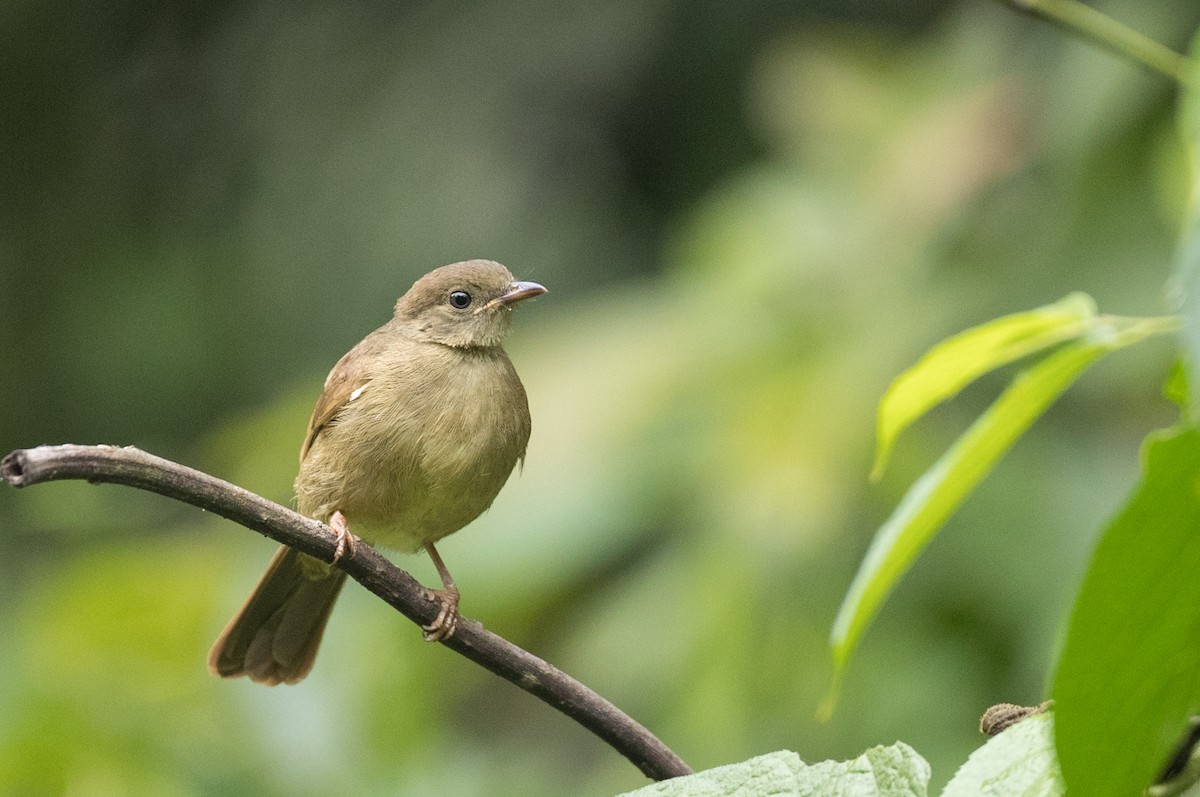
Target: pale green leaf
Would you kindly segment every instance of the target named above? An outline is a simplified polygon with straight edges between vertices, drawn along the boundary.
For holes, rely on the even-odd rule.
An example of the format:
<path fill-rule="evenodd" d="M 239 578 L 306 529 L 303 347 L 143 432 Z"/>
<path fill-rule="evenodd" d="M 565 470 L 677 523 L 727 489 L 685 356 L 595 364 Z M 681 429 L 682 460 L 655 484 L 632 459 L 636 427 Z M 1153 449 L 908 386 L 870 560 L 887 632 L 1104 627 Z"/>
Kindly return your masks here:
<path fill-rule="evenodd" d="M 1065 793 L 1054 748 L 1054 724 L 1052 712 L 1026 718 L 991 739 L 972 754 L 943 790 L 941 797 L 1059 797 Z"/>
<path fill-rule="evenodd" d="M 930 770 L 928 763 L 908 745 L 898 742 L 892 746 L 872 748 L 854 760 L 845 762 L 828 761 L 806 766 L 795 752 L 783 751 L 767 754 L 740 763 L 715 768 L 692 775 L 658 783 L 627 793 L 624 797 L 769 797 L 926 797 Z"/>
<path fill-rule="evenodd" d="M 1020 373 L 1011 384 L 934 465 L 913 484 L 889 519 L 879 528 L 841 607 L 831 632 L 831 645 L 836 671 L 834 688 L 822 713 L 831 710 L 841 672 L 858 641 L 891 589 L 952 513 L 1034 421 L 1101 355 L 1177 327 L 1175 318 L 1107 319 L 1085 339 L 1069 343 Z"/>
<path fill-rule="evenodd" d="M 778 751 L 753 758 L 743 762 L 717 767 L 691 775 L 660 782 L 627 793 L 622 797 L 761 797 L 765 795 L 789 795 L 798 793 L 800 773 L 806 766 L 796 753 L 789 751 Z"/>
<path fill-rule="evenodd" d="M 1092 299 L 1084 293 L 1073 293 L 1055 303 L 1032 310 L 1003 316 L 950 337 L 930 349 L 921 359 L 892 382 L 880 402 L 877 420 L 877 446 L 872 478 L 877 479 L 882 474 L 896 439 L 900 433 L 935 406 L 957 395 L 961 390 L 984 374 L 1020 359 L 1083 335 L 1092 327 L 1096 319 L 1096 308 Z"/>
<path fill-rule="evenodd" d="M 1144 450 L 1145 472 L 1141 484 L 1104 533 L 1096 549 L 1073 608 L 1054 681 L 1057 747 L 1064 778 L 1071 793 L 1099 797 L 1138 794 L 1153 781 L 1186 728 L 1188 717 L 1200 704 L 1200 430 L 1188 427 L 1151 440 Z"/>

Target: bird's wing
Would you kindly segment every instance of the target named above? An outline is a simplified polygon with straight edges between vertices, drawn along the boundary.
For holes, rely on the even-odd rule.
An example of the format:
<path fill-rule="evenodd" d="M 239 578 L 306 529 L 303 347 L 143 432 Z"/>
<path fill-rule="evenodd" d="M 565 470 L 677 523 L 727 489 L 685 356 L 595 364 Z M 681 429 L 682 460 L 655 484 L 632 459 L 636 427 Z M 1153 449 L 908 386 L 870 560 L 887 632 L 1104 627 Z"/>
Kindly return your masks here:
<path fill-rule="evenodd" d="M 300 453 L 300 461 L 303 462 L 321 430 L 336 421 L 337 417 L 348 405 L 359 397 L 371 379 L 369 368 L 374 361 L 383 342 L 378 330 L 365 338 L 338 361 L 327 376 L 322 393 L 314 408 Z"/>

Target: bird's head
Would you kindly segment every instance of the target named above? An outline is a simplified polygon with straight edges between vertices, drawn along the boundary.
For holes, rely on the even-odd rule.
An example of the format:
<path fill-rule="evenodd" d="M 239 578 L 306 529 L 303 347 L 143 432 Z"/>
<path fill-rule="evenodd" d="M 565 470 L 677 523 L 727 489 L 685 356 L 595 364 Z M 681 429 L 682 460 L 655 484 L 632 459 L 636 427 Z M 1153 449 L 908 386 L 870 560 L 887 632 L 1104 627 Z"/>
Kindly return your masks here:
<path fill-rule="evenodd" d="M 396 303 L 395 320 L 409 329 L 413 337 L 458 348 L 497 347 L 510 329 L 512 307 L 518 302 L 545 293 L 547 289 L 536 283 L 516 280 L 505 266 L 490 260 L 469 260 L 441 267 L 420 278 Z"/>

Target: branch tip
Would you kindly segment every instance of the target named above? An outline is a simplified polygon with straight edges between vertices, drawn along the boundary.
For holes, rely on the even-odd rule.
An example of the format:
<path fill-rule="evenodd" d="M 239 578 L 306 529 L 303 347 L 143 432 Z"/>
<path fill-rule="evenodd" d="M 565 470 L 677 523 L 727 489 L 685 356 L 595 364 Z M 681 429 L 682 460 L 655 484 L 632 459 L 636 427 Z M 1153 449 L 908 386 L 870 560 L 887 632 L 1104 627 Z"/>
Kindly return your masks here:
<path fill-rule="evenodd" d="M 0 477 L 7 483 L 18 488 L 25 486 L 24 475 L 24 450 L 19 449 L 11 452 L 0 461 Z"/>

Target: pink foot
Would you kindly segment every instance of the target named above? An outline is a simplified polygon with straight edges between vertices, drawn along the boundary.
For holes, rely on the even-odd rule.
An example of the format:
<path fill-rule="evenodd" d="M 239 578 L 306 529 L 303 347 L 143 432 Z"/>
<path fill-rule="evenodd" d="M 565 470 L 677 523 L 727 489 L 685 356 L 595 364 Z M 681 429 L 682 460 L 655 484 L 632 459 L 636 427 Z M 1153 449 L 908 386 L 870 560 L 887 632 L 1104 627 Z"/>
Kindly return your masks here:
<path fill-rule="evenodd" d="M 440 642 L 450 638 L 456 631 L 460 616 L 458 612 L 459 590 L 451 584 L 448 588 L 441 590 L 428 590 L 428 599 L 440 603 L 439 612 L 433 621 L 428 625 L 422 626 L 424 640 L 431 642 Z"/>
<path fill-rule="evenodd" d="M 331 517 L 329 523 L 336 533 L 336 546 L 331 564 L 337 564 L 348 552 L 353 556 L 354 545 L 357 539 L 349 530 L 345 516 L 339 511 L 335 511 Z"/>

